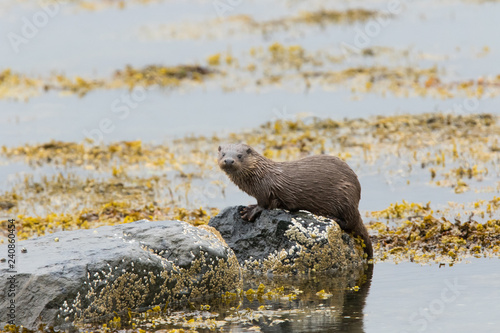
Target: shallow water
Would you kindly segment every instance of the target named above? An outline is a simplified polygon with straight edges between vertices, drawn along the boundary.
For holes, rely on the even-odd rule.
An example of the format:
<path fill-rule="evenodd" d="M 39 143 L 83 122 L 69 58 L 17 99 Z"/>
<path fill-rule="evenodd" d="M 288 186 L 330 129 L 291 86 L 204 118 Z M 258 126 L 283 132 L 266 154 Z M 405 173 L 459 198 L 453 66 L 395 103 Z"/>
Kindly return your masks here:
<path fill-rule="evenodd" d="M 61 96 L 55 92 L 43 93 L 26 101 L 0 100 L 0 145 L 13 146 L 57 140 L 79 142 L 89 136 L 107 143 L 122 140 L 139 140 L 152 143 L 162 143 L 188 135 L 223 135 L 257 127 L 266 122 L 278 119 L 296 119 L 301 115 L 337 119 L 438 111 L 500 114 L 500 97 L 483 97 L 472 110 L 456 111 L 455 105 L 463 105 L 466 96 L 443 99 L 428 97 L 400 97 L 375 93 L 354 93 L 346 86 L 340 86 L 331 91 L 317 87 L 310 90 L 300 87 L 250 87 L 227 92 L 216 82 L 209 81 L 205 85 L 168 90 L 152 88 L 124 120 L 112 112 L 112 102 L 128 92 L 121 89 L 92 91 L 82 98 L 75 95 Z M 211 1 L 159 1 L 147 5 L 131 4 L 122 9 L 110 8 L 94 11 L 84 10 L 75 5 L 61 5 L 60 11 L 16 54 L 4 37 L 0 48 L 0 71 L 7 68 L 36 77 L 56 72 L 87 77 L 105 77 L 128 64 L 139 67 L 150 65 L 206 64 L 207 56 L 230 49 L 237 58 L 254 46 L 267 46 L 277 41 L 287 44 L 299 44 L 308 50 L 325 49 L 341 55 L 341 42 L 353 44 L 359 30 L 366 27 L 365 22 L 348 25 L 327 24 L 323 27 L 312 27 L 275 32 L 264 37 L 260 32 L 232 34 L 221 28 L 203 23 L 218 18 Z M 469 263 L 460 263 L 451 267 L 423 266 L 408 262 L 397 264 L 386 262 L 375 264 L 371 280 L 358 292 L 338 292 L 339 302 L 324 301 L 335 307 L 324 312 L 322 302 L 298 301 L 287 307 L 302 309 L 304 313 L 282 314 L 284 322 L 270 326 L 263 321 L 254 323 L 265 332 L 472 332 L 495 332 L 500 324 L 500 261 L 496 259 L 474 259 Z M 449 82 L 500 75 L 500 42 L 498 35 L 499 2 L 427 1 L 401 1 L 402 12 L 389 20 L 390 24 L 367 42 L 365 47 L 382 46 L 397 50 L 409 50 L 407 57 L 367 58 L 353 56 L 351 60 L 335 66 L 341 68 L 375 63 L 383 66 L 398 65 L 429 67 L 436 65 Z M 444 206 L 450 201 L 464 203 L 491 199 L 493 194 L 469 192 L 457 194 L 450 188 L 428 186 L 428 177 L 412 176 L 410 185 L 369 166 L 353 166 L 360 176 L 363 192 L 360 210 L 364 213 L 384 209 L 390 204 L 404 199 L 410 202 L 432 202 L 436 207 Z M 271 11 L 268 0 L 241 1 L 229 14 L 248 14 L 259 20 L 281 18 L 305 9 L 361 7 L 387 9 L 386 1 L 360 1 L 341 3 L 275 1 Z M 29 18 L 41 10 L 35 1 L 3 1 L 0 5 L 0 35 L 5 37 L 10 32 L 20 33 L 23 17 Z M 144 27 L 154 30 L 161 24 L 186 24 L 191 21 L 207 27 L 216 37 L 170 41 L 158 35 L 144 34 Z M 35 170 L 20 162 L 10 163 L 0 163 L 0 189 L 7 190 L 25 174 L 55 174 L 61 170 L 48 167 Z M 248 197 L 231 184 L 224 195 L 211 198 L 208 206 L 222 208 L 231 205 L 253 203 L 254 199 Z M 113 129 L 100 137 L 92 134 L 104 117 L 113 121 Z M 249 326 L 226 326 L 234 332 L 249 331 Z M 499 180 L 493 176 L 486 181 L 493 184 Z M 255 309 L 261 305 L 251 303 L 246 306 Z M 275 310 L 281 305 L 270 303 Z"/>
<path fill-rule="evenodd" d="M 307 331 L 322 332 L 336 331 L 345 332 L 467 332 L 475 331 L 494 332 L 498 323 L 498 301 L 500 297 L 500 262 L 496 259 L 474 259 L 470 263 L 455 265 L 451 267 L 421 266 L 410 263 L 381 263 L 374 266 L 372 279 L 356 293 L 347 293 L 337 311 L 342 315 L 329 317 L 321 311 L 312 311 L 311 317 L 306 314 L 294 318 L 290 316 L 294 322 L 279 324 L 272 328 L 263 328 L 265 332 Z M 319 310 L 323 307 L 316 303 L 311 309 Z"/>
<path fill-rule="evenodd" d="M 370 292 L 365 309 L 365 328 L 367 332 L 385 332 L 389 331 L 408 332 L 438 332 L 442 331 L 469 332 L 476 330 L 487 332 L 494 332 L 498 323 L 498 302 L 500 295 L 499 273 L 500 263 L 497 259 L 473 259 L 471 263 L 455 265 L 451 267 L 427 266 L 420 266 L 410 263 L 401 263 L 396 265 L 389 263 L 382 263 L 375 266 Z"/>

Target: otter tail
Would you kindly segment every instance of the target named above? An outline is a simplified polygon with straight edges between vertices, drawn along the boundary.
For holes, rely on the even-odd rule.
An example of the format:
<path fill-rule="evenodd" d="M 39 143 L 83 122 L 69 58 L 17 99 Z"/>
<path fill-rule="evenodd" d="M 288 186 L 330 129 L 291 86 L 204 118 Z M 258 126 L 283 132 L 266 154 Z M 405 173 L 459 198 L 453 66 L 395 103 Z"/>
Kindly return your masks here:
<path fill-rule="evenodd" d="M 350 209 L 345 212 L 343 216 L 340 216 L 337 222 L 341 228 L 343 230 L 349 233 L 351 233 L 355 236 L 360 236 L 364 243 L 364 251 L 367 255 L 368 259 L 373 259 L 373 249 L 371 239 L 361 217 L 360 212 L 356 209 Z"/>
<path fill-rule="evenodd" d="M 356 235 L 361 237 L 364 243 L 364 250 L 367 255 L 368 259 L 372 259 L 373 257 L 373 249 L 371 239 L 360 215 L 358 211 L 358 217 L 359 221 L 355 224 L 355 228 L 353 229 L 353 233 Z"/>

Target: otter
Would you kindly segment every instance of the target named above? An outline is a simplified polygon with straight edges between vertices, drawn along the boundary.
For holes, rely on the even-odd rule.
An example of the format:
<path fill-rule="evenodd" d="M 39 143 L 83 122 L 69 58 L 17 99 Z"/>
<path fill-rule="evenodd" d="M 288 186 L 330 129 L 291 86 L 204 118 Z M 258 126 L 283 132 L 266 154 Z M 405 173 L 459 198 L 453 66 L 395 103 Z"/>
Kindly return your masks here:
<path fill-rule="evenodd" d="M 369 259 L 373 257 L 373 250 L 371 241 L 358 209 L 361 193 L 361 187 L 356 174 L 344 161 L 337 157 L 325 155 L 316 155 L 289 162 L 275 162 L 261 155 L 250 146 L 243 144 L 227 144 L 218 147 L 218 165 L 240 189 L 257 199 L 257 204 L 245 207 L 241 212 L 241 217 L 250 222 L 254 221 L 263 210 L 279 208 L 291 211 L 306 210 L 314 214 L 332 218 L 340 219 L 339 226 L 345 231 L 361 237 L 365 245 L 364 249 Z"/>

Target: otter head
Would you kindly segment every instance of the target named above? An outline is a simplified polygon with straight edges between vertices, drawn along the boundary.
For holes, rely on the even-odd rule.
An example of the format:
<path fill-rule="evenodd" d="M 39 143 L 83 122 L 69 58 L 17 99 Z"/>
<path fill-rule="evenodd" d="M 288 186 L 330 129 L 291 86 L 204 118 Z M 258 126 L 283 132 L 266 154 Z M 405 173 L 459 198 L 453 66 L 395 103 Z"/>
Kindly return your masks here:
<path fill-rule="evenodd" d="M 219 146 L 218 151 L 218 163 L 220 168 L 229 175 L 244 174 L 252 170 L 255 163 L 255 157 L 257 153 L 249 146 L 244 144 L 227 144 Z"/>

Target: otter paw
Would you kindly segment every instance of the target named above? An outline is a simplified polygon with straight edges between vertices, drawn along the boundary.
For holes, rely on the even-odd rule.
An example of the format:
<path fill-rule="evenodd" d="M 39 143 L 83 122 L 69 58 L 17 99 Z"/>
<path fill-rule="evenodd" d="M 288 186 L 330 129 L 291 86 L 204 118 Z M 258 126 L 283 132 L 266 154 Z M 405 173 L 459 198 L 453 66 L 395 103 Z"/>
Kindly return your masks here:
<path fill-rule="evenodd" d="M 243 219 L 250 222 L 256 221 L 255 220 L 262 211 L 263 209 L 257 205 L 250 205 L 248 206 L 243 208 L 240 212 L 242 219 Z"/>
<path fill-rule="evenodd" d="M 241 218 L 244 220 L 252 222 L 251 221 L 249 218 L 251 212 L 256 205 L 250 205 L 246 207 L 243 207 L 240 211 Z"/>

